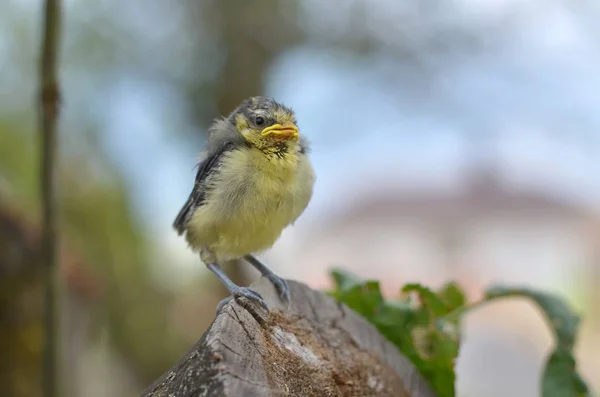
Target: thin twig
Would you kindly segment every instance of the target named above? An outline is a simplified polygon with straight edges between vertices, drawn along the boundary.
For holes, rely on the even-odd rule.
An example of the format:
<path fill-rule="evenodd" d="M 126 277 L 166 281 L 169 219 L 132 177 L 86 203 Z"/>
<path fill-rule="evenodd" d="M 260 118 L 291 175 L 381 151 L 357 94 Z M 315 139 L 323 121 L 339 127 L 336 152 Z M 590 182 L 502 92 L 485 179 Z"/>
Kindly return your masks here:
<path fill-rule="evenodd" d="M 61 19 L 61 7 L 60 0 L 46 0 L 44 12 L 43 30 L 40 66 L 40 105 L 41 163 L 40 175 L 41 179 L 41 200 L 43 224 L 42 229 L 42 259 L 44 267 L 45 289 L 45 331 L 43 381 L 42 389 L 44 397 L 58 397 L 59 393 L 60 358 L 58 338 L 60 278 L 57 248 L 58 244 L 57 217 L 56 179 L 57 167 L 56 161 L 57 153 L 57 123 L 60 97 L 57 70 L 58 47 Z"/>

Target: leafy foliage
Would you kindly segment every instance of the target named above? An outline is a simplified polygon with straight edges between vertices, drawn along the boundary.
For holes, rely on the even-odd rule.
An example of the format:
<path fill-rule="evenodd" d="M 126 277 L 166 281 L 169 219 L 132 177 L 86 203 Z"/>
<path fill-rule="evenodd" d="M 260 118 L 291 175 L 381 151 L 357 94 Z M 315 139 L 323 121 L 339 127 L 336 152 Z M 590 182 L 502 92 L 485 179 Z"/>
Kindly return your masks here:
<path fill-rule="evenodd" d="M 61 240 L 69 254 L 75 257 L 93 276 L 90 283 L 103 290 L 101 300 L 95 304 L 85 302 L 90 315 L 89 335 L 98 337 L 108 330 L 110 343 L 131 364 L 142 381 L 152 381 L 183 352 L 185 341 L 170 332 L 167 319 L 172 298 L 157 288 L 147 265 L 150 261 L 148 237 L 141 222 L 136 216 L 122 175 L 101 151 L 90 152 L 78 158 L 76 150 L 63 150 L 60 173 L 60 215 Z M 38 231 L 38 188 L 37 163 L 35 155 L 35 134 L 25 124 L 0 119 L 0 204 L 4 205 L 4 212 L 13 214 L 28 225 L 32 232 Z M 27 313 L 27 322 L 33 324 L 28 335 L 38 337 L 43 312 L 37 306 L 43 294 L 38 280 L 28 276 L 21 281 L 5 277 L 0 282 L 0 307 L 4 296 L 11 297 L 7 302 L 19 313 Z M 8 241 L 0 236 L 0 262 L 12 252 L 30 249 L 18 241 Z M 20 349 L 16 354 L 28 360 L 25 354 L 39 354 L 35 358 L 39 363 L 41 350 L 35 347 L 14 343 L 11 348 Z M 21 311 L 17 305 L 21 300 L 35 303 L 26 305 L 32 312 Z M 78 147 L 85 146 L 84 138 L 73 135 L 71 139 L 80 139 Z M 10 356 L 0 354 L 0 367 L 4 364 L 3 359 Z M 30 384 L 33 377 L 24 369 Z M 163 341 L 157 346 L 155 340 Z"/>
<path fill-rule="evenodd" d="M 455 397 L 455 379 L 454 364 L 459 352 L 461 331 L 461 319 L 464 314 L 485 302 L 501 298 L 514 297 L 522 297 L 530 299 L 542 310 L 556 338 L 555 349 L 548 359 L 542 379 L 543 397 L 582 397 L 590 395 L 585 383 L 577 373 L 573 351 L 579 319 L 561 299 L 546 293 L 523 288 L 493 287 L 486 292 L 484 300 L 475 304 L 468 304 L 466 296 L 460 287 L 454 283 L 448 283 L 437 292 L 418 284 L 409 284 L 403 287 L 400 295 L 397 299 L 387 300 L 382 296 L 378 281 L 362 280 L 347 272 L 339 269 L 334 269 L 331 274 L 335 282 L 335 288 L 330 294 L 337 299 L 346 304 L 369 321 L 412 362 L 440 397 Z"/>

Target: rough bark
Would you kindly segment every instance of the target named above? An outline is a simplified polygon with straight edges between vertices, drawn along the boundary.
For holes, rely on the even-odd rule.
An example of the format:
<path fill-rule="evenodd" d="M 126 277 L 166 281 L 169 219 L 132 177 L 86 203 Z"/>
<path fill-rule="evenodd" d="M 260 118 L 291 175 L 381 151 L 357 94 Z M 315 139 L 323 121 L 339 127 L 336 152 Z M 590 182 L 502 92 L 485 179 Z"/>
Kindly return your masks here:
<path fill-rule="evenodd" d="M 234 301 L 228 304 L 193 348 L 176 364 L 143 393 L 143 397 L 256 396 L 324 396 L 435 397 L 435 395 L 408 360 L 404 357 L 369 324 L 349 309 L 321 292 L 315 291 L 298 282 L 288 281 L 292 294 L 292 303 L 285 308 L 268 280 L 262 279 L 254 285 L 266 300 L 271 310 L 270 314 L 262 314 L 259 321 Z"/>

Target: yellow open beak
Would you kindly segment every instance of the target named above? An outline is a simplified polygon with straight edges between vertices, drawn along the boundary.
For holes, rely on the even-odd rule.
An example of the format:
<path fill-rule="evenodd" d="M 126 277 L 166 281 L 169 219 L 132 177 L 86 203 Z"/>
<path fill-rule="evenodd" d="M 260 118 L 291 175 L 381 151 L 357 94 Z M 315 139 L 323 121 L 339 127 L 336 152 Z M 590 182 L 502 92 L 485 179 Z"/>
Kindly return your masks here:
<path fill-rule="evenodd" d="M 298 128 L 292 123 L 284 123 L 283 125 L 279 124 L 275 124 L 266 128 L 261 131 L 261 136 L 265 137 L 273 135 L 283 138 L 298 138 L 299 134 Z"/>

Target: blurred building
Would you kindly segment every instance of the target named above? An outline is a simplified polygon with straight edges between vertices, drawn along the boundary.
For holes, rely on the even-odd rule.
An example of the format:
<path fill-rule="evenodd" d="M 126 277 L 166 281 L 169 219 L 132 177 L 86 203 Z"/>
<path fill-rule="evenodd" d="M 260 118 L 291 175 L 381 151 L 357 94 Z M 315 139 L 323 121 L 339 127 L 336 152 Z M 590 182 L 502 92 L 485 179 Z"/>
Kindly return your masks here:
<path fill-rule="evenodd" d="M 466 277 L 488 282 L 495 280 L 522 282 L 552 287 L 569 280 L 564 277 L 579 277 L 578 271 L 587 269 L 589 264 L 598 262 L 595 237 L 591 232 L 598 220 L 595 215 L 579 206 L 538 191 L 518 189 L 506 183 L 493 171 L 483 169 L 473 173 L 463 188 L 454 193 L 430 191 L 394 195 L 371 192 L 350 208 L 324 221 L 322 226 L 301 240 L 302 247 L 297 247 L 298 255 L 292 260 L 314 268 L 316 273 L 339 263 L 363 276 L 383 279 L 386 287 L 396 288 L 404 282 L 426 278 L 428 282 L 442 282 L 450 278 Z M 289 269 L 299 268 L 290 263 Z"/>

